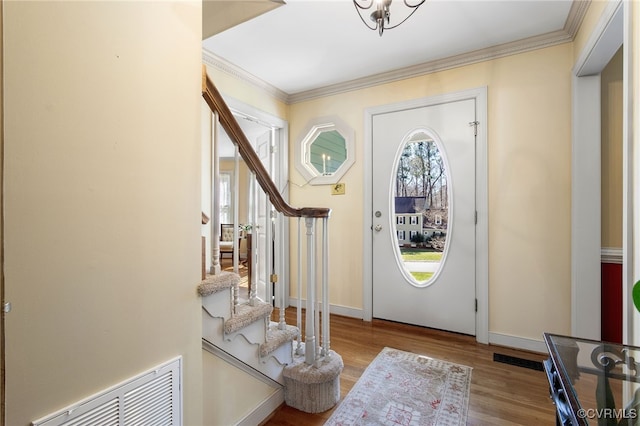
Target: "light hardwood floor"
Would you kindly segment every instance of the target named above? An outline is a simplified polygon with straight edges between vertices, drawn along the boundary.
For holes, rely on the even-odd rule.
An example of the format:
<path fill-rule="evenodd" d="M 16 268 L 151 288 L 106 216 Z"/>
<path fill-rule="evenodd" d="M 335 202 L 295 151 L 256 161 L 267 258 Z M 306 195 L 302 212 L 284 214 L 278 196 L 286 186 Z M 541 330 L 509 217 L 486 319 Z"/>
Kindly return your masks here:
<path fill-rule="evenodd" d="M 467 425 L 518 425 L 535 426 L 555 425 L 554 406 L 549 398 L 547 379 L 543 372 L 493 361 L 493 353 L 498 353 L 538 361 L 545 359 L 547 355 L 516 350 L 503 347 L 476 343 L 475 337 L 380 320 L 367 322 L 357 319 L 331 315 L 331 348 L 343 357 L 344 369 L 340 379 L 342 400 L 380 350 L 386 346 L 466 365 L 473 368 Z M 283 404 L 264 424 L 268 426 L 322 425 L 329 417 L 334 409 L 318 414 L 304 413 Z M 295 308 L 288 308 L 285 315 L 289 324 L 295 324 Z"/>

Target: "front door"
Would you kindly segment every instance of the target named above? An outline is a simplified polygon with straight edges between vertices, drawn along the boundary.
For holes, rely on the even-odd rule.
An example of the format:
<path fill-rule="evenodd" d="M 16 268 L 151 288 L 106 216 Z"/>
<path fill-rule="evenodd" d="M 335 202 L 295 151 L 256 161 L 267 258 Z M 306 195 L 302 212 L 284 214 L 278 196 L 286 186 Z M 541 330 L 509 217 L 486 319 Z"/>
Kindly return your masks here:
<path fill-rule="evenodd" d="M 468 334 L 475 335 L 476 306 L 475 273 L 475 225 L 476 217 L 475 194 L 475 140 L 473 124 L 476 120 L 475 99 L 466 99 L 457 101 L 374 115 L 372 122 L 372 212 L 373 278 L 372 311 L 373 317 Z M 421 163 L 420 169 L 415 163 Z"/>

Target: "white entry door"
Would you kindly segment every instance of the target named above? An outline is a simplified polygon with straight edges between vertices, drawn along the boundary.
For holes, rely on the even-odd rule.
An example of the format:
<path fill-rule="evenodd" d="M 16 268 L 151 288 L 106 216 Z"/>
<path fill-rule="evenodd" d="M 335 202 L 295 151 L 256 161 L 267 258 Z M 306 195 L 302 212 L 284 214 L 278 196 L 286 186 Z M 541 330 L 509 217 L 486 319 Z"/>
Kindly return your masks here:
<path fill-rule="evenodd" d="M 435 105 L 374 115 L 372 123 L 372 225 L 372 274 L 373 280 L 372 317 L 474 335 L 476 326 L 475 239 L 476 208 L 475 203 L 475 145 L 474 126 L 470 124 L 476 121 L 475 99 L 468 99 Z M 415 202 L 420 220 L 433 221 L 433 228 L 425 227 L 419 230 L 424 234 L 445 234 L 445 248 L 431 277 L 423 281 L 416 279 L 402 259 L 399 238 L 410 230 L 398 232 L 397 222 L 403 222 L 396 213 L 398 187 L 399 163 L 407 159 L 405 147 L 409 141 L 430 139 L 439 150 L 446 180 L 439 190 L 439 197 L 447 200 L 447 208 L 437 211 L 440 215 L 445 212 L 445 218 L 431 213 L 436 201 L 427 199 L 423 202 Z M 442 221 L 446 221 L 446 230 L 442 232 Z"/>

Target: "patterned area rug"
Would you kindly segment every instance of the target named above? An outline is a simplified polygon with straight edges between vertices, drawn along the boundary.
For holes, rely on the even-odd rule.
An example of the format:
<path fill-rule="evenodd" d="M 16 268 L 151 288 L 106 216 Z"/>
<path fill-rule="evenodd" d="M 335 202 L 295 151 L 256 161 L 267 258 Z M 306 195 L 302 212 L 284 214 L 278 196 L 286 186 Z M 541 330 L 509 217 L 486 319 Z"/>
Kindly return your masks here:
<path fill-rule="evenodd" d="M 405 425 L 409 426 L 436 425 L 440 426 L 465 425 L 467 416 L 472 368 L 390 348 L 384 348 L 367 368 L 355 385 L 324 425 Z"/>

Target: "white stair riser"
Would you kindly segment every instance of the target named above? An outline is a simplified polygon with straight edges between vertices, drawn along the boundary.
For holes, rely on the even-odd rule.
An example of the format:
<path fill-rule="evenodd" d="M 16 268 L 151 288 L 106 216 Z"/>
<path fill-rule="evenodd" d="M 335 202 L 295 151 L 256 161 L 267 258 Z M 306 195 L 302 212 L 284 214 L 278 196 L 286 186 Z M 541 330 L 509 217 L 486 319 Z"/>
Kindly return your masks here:
<path fill-rule="evenodd" d="M 262 359 L 268 359 L 271 357 L 275 358 L 278 362 L 283 365 L 290 364 L 292 361 L 292 356 L 293 346 L 291 342 L 282 345 Z"/>
<path fill-rule="evenodd" d="M 264 359 L 260 359 L 259 354 L 259 344 L 250 343 L 242 334 L 238 333 L 232 340 L 228 340 L 226 336 L 221 343 L 219 339 L 215 342 L 216 346 L 229 353 L 238 359 L 281 384 L 284 384 L 284 379 L 282 375 L 282 371 L 285 365 L 279 362 L 277 359 L 270 355 Z M 291 351 L 291 343 L 286 343 L 278 350 L 286 350 Z"/>
<path fill-rule="evenodd" d="M 231 310 L 232 308 L 231 289 L 226 289 L 219 292 L 203 297 L 202 298 L 202 307 L 213 317 L 218 317 L 226 319 L 230 319 L 232 314 Z"/>
<path fill-rule="evenodd" d="M 266 336 L 267 320 L 263 318 L 250 324 L 238 331 L 229 334 L 225 334 L 225 341 L 234 340 L 236 336 L 241 335 L 250 342 L 257 344 L 261 344 L 266 341 Z"/>

